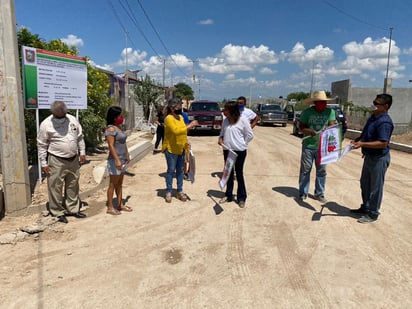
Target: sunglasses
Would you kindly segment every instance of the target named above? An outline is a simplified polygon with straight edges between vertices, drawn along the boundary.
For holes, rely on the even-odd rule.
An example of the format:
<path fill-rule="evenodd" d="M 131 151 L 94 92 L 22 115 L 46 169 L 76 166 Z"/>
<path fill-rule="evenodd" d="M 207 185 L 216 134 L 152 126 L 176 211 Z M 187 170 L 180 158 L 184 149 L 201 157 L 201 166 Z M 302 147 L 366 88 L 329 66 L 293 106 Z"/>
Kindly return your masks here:
<path fill-rule="evenodd" d="M 373 101 L 373 105 L 376 106 L 382 106 L 387 104 L 385 103 L 379 103 L 375 101 Z"/>

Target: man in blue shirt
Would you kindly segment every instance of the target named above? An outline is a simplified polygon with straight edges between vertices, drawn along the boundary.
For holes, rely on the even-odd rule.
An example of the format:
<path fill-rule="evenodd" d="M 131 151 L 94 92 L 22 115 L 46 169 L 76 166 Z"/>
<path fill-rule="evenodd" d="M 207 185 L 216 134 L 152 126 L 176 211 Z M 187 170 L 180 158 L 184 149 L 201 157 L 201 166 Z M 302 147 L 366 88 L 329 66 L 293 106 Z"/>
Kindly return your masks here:
<path fill-rule="evenodd" d="M 364 160 L 360 180 L 362 199 L 362 203 L 360 208 L 351 210 L 352 213 L 364 215 L 357 221 L 361 223 L 368 223 L 376 221 L 380 214 L 379 210 L 381 205 L 383 194 L 384 180 L 387 169 L 390 164 L 390 155 L 389 144 L 394 126 L 391 118 L 387 113 L 392 104 L 392 96 L 388 94 L 380 94 L 376 96 L 371 107 L 372 114 L 364 127 L 360 136 L 351 142 L 354 149 L 362 148 L 362 152 Z"/>
<path fill-rule="evenodd" d="M 189 120 L 188 114 L 187 113 L 187 109 L 183 109 L 182 114 L 184 121 L 185 124 L 188 125 L 190 121 Z"/>

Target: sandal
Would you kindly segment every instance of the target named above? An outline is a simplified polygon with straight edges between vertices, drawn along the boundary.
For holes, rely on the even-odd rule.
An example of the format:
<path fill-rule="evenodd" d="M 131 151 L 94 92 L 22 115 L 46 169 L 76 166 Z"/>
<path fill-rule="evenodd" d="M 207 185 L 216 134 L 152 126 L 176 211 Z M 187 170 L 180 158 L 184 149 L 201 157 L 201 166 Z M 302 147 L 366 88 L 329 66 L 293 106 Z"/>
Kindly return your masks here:
<path fill-rule="evenodd" d="M 185 193 L 181 192 L 177 192 L 176 198 L 183 202 L 186 202 L 187 201 L 188 197 Z"/>
<path fill-rule="evenodd" d="M 224 198 L 223 196 L 223 198 L 219 200 L 219 204 L 228 203 L 232 202 L 233 200 L 225 196 Z"/>
<path fill-rule="evenodd" d="M 108 214 L 113 215 L 120 215 L 121 213 L 121 212 L 113 208 L 114 209 L 109 209 L 105 212 Z"/>
<path fill-rule="evenodd" d="M 121 211 L 131 212 L 134 210 L 130 207 L 125 205 L 121 207 L 120 210 Z"/>
<path fill-rule="evenodd" d="M 171 192 L 167 192 L 165 198 L 165 200 L 167 203 L 171 203 L 172 199 L 172 195 Z"/>

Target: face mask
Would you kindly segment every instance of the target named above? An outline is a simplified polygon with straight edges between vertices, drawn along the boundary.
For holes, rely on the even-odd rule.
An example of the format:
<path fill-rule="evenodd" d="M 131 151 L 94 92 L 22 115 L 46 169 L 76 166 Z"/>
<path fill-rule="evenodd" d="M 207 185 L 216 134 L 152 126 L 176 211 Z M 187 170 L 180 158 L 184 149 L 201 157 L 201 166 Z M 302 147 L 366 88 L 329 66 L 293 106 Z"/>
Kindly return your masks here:
<path fill-rule="evenodd" d="M 315 110 L 320 113 L 324 111 L 326 108 L 327 103 L 325 102 L 321 102 L 323 103 L 316 103 L 315 106 Z"/>
<path fill-rule="evenodd" d="M 123 116 L 119 116 L 116 120 L 115 118 L 114 124 L 117 126 L 118 126 L 122 125 L 124 121 L 124 117 Z"/>
<path fill-rule="evenodd" d="M 376 106 L 372 104 L 369 108 L 371 112 L 372 110 L 372 112 L 376 110 L 377 110 L 377 106 Z"/>
<path fill-rule="evenodd" d="M 182 113 L 182 109 L 177 109 L 173 111 L 175 112 L 174 113 L 178 115 L 181 115 Z"/>
<path fill-rule="evenodd" d="M 239 104 L 239 111 L 242 113 L 244 110 L 245 106 L 243 104 Z"/>
<path fill-rule="evenodd" d="M 54 116 L 53 121 L 57 124 L 63 124 L 65 122 L 66 118 L 67 117 L 59 118 L 55 118 Z"/>

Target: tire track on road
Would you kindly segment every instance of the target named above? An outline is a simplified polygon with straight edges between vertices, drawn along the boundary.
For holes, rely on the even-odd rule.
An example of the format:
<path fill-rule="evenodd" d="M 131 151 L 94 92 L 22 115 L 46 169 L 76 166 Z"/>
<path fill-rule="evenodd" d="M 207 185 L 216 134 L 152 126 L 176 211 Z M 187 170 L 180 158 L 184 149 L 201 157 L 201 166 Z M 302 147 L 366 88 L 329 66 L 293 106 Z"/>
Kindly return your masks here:
<path fill-rule="evenodd" d="M 236 285 L 249 284 L 250 282 L 250 271 L 246 259 L 244 251 L 243 232 L 243 227 L 244 211 L 235 211 L 233 217 L 233 222 L 230 224 L 228 234 L 228 249 L 226 257 L 226 261 L 228 262 L 231 273 L 232 282 Z"/>
<path fill-rule="evenodd" d="M 292 232 L 286 223 L 282 222 L 273 227 L 272 240 L 273 244 L 277 247 L 287 275 L 288 283 L 294 292 L 298 294 L 297 299 L 301 299 L 305 301 L 305 303 L 316 308 L 330 308 L 331 306 L 325 292 L 318 281 L 316 280 L 316 276 L 308 264 L 312 256 L 305 256 L 304 254 L 300 254 L 298 246 Z"/>

